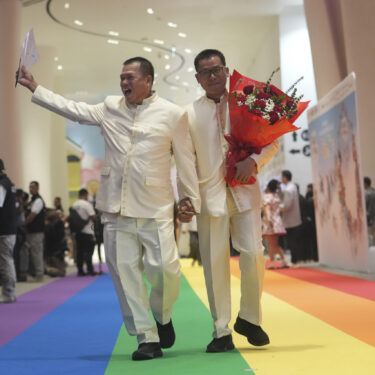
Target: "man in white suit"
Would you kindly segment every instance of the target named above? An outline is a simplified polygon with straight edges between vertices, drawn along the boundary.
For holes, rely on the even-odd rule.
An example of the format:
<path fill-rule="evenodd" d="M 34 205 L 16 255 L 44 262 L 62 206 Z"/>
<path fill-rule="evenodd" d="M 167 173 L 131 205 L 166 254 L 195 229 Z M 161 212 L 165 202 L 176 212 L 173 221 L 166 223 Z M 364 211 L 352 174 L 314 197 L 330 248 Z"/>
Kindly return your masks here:
<path fill-rule="evenodd" d="M 154 70 L 152 64 L 144 58 L 136 57 L 124 62 L 119 82 L 124 96 L 108 96 L 103 103 L 95 105 L 68 100 L 37 84 L 32 75 L 23 67 L 19 83 L 33 91 L 32 101 L 73 121 L 90 125 L 100 126 L 105 142 L 105 159 L 101 174 L 100 188 L 95 206 L 101 211 L 104 224 L 104 240 L 107 262 L 117 293 L 126 327 L 130 335 L 137 336 L 139 346 L 132 356 L 133 360 L 143 360 L 162 356 L 161 348 L 171 347 L 176 339 L 171 319 L 173 305 L 178 296 L 179 288 L 180 266 L 174 237 L 173 216 L 174 200 L 170 177 L 171 156 L 173 152 L 178 170 L 180 197 L 184 198 L 190 208 L 199 213 L 200 207 L 199 189 L 195 166 L 195 157 L 189 131 L 186 112 L 177 106 L 159 97 L 152 89 Z M 149 299 L 146 285 L 142 277 L 143 269 L 152 287 Z M 150 307 L 156 322 L 148 316 Z"/>
<path fill-rule="evenodd" d="M 258 181 L 252 185 L 238 185 L 234 187 L 227 187 L 225 181 L 225 157 L 228 145 L 224 137 L 225 133 L 230 133 L 230 125 L 226 84 L 229 73 L 223 54 L 216 50 L 204 50 L 195 58 L 196 78 L 206 93 L 188 107 L 190 130 L 197 157 L 197 169 L 202 202 L 201 213 L 197 217 L 200 249 L 211 313 L 214 321 L 213 339 L 207 346 L 207 352 L 223 352 L 234 349 L 231 332 L 228 326 L 231 318 L 230 288 L 229 237 L 231 235 L 233 245 L 240 253 L 239 263 L 241 271 L 241 293 L 240 310 L 234 328 L 239 333 L 247 337 L 248 342 L 256 346 L 261 346 L 269 343 L 268 335 L 261 329 L 261 306 L 260 302 L 264 275 L 265 259 L 263 255 L 261 224 L 261 193 Z M 236 181 L 247 182 L 250 176 L 256 175 L 278 150 L 278 142 L 276 141 L 263 149 L 259 155 L 252 155 L 236 164 Z M 188 221 L 194 213 L 187 207 L 180 205 L 179 216 L 182 221 Z"/>

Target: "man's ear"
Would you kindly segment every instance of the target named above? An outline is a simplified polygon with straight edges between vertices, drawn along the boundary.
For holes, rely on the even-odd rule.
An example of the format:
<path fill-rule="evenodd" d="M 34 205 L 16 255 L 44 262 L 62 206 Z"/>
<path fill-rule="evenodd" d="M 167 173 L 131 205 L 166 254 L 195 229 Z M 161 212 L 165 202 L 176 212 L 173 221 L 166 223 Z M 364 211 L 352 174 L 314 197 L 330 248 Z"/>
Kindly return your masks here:
<path fill-rule="evenodd" d="M 198 83 L 200 84 L 199 75 L 197 74 L 195 74 L 195 77 Z"/>
<path fill-rule="evenodd" d="M 225 73 L 228 78 L 230 77 L 230 75 L 229 68 L 227 67 L 225 67 Z"/>

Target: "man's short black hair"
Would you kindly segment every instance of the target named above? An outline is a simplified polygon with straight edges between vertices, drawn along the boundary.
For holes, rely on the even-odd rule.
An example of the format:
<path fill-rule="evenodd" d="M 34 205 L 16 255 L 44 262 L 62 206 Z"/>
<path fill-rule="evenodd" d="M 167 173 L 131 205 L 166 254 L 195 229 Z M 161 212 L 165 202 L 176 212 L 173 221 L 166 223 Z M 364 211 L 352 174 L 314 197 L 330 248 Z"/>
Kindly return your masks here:
<path fill-rule="evenodd" d="M 282 172 L 282 176 L 284 177 L 290 181 L 292 180 L 292 173 L 288 170 L 283 170 Z"/>
<path fill-rule="evenodd" d="M 123 63 L 124 66 L 127 65 L 138 62 L 140 65 L 140 70 L 143 76 L 151 75 L 152 79 L 152 83 L 154 80 L 154 68 L 151 62 L 148 60 L 142 57 L 134 57 L 127 60 Z"/>
<path fill-rule="evenodd" d="M 194 61 L 194 65 L 197 72 L 198 72 L 199 62 L 204 59 L 211 58 L 209 57 L 215 56 L 219 57 L 223 66 L 226 66 L 226 62 L 223 53 L 218 50 L 214 49 L 206 49 L 202 51 L 195 57 Z"/>
<path fill-rule="evenodd" d="M 84 188 L 83 188 L 81 189 L 80 189 L 78 194 L 80 198 L 81 197 L 87 195 L 88 195 L 88 190 Z"/>
<path fill-rule="evenodd" d="M 365 178 L 364 176 L 364 184 L 368 186 L 371 186 L 371 179 L 370 178 L 366 176 Z"/>
<path fill-rule="evenodd" d="M 35 184 L 38 189 L 39 189 L 39 182 L 37 181 L 32 181 L 31 180 L 30 185 L 33 184 Z"/>

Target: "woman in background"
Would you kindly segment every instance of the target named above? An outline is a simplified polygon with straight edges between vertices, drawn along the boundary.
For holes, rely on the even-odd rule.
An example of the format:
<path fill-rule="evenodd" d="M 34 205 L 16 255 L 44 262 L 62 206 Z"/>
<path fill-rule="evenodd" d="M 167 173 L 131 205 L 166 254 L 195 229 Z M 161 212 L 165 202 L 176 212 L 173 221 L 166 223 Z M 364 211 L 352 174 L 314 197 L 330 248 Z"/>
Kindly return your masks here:
<path fill-rule="evenodd" d="M 277 192 L 279 184 L 277 180 L 273 179 L 268 184 L 263 199 L 263 235 L 266 239 L 268 252 L 270 260 L 270 263 L 267 267 L 267 269 L 274 269 L 275 267 L 274 259 L 276 254 L 280 254 L 281 262 L 280 268 L 284 268 L 288 267 L 284 257 L 284 253 L 278 244 L 278 239 L 280 235 L 284 235 L 286 232 L 281 219 L 279 206 L 280 204 L 280 199 Z"/>

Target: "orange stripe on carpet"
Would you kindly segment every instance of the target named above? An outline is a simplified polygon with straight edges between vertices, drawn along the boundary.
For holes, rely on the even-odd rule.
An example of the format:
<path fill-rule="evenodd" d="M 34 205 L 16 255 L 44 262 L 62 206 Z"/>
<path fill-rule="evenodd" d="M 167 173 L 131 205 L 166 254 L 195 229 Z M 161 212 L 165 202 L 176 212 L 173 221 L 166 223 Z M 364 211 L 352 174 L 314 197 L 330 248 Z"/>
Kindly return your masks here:
<path fill-rule="evenodd" d="M 375 346 L 375 333 L 373 328 L 375 325 L 375 303 L 367 299 L 347 294 L 337 290 L 326 288 L 326 287 L 271 271 L 266 271 L 265 276 L 264 291 L 310 314 L 344 332 L 370 345 Z M 231 259 L 231 273 L 239 279 L 241 274 L 239 267 L 238 261 Z"/>

